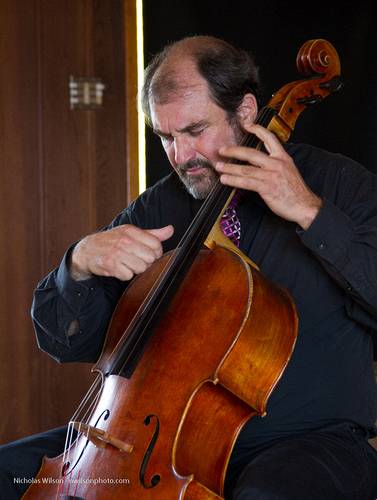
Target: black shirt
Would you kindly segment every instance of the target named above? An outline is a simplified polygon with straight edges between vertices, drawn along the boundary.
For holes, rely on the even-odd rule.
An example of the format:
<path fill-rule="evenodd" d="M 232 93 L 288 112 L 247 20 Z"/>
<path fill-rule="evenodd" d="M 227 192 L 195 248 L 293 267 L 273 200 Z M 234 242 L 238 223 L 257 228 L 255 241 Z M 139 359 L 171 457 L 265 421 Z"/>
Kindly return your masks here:
<path fill-rule="evenodd" d="M 352 421 L 370 429 L 376 420 L 377 396 L 372 363 L 373 350 L 372 335 L 377 329 L 377 177 L 350 159 L 305 145 L 288 145 L 288 150 L 309 187 L 325 201 L 317 217 L 306 231 L 272 213 L 257 195 L 250 193 L 243 197 L 239 209 L 242 231 L 240 247 L 260 268 L 263 274 L 277 284 L 289 290 L 296 303 L 299 319 L 299 335 L 292 358 L 268 402 L 266 418 L 256 417 L 246 424 L 237 446 L 239 453 L 263 443 L 299 432 L 315 429 L 341 421 Z M 67 267 L 70 249 L 58 268 L 51 273 L 38 285 L 33 302 L 32 313 L 40 347 L 60 361 L 94 361 L 100 352 L 108 321 L 125 284 L 113 278 L 94 277 L 77 283 L 71 279 Z M 156 228 L 171 224 L 175 227 L 174 237 L 164 243 L 165 251 L 175 247 L 201 204 L 187 193 L 175 174 L 171 174 L 144 193 L 117 217 L 108 228 L 125 223 L 131 223 L 143 228 Z M 70 336 L 74 319 L 80 331 Z"/>

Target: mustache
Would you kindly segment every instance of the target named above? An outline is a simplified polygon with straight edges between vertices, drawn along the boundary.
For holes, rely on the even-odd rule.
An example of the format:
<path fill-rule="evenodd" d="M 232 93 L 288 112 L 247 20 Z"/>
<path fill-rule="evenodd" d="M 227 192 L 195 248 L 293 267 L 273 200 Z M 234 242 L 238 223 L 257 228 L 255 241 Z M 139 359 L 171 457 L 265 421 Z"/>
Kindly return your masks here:
<path fill-rule="evenodd" d="M 202 167 L 214 170 L 214 169 L 211 163 L 206 160 L 198 158 L 199 159 L 193 159 L 181 164 L 177 164 L 177 169 L 181 172 L 185 172 L 190 169 L 193 168 Z"/>

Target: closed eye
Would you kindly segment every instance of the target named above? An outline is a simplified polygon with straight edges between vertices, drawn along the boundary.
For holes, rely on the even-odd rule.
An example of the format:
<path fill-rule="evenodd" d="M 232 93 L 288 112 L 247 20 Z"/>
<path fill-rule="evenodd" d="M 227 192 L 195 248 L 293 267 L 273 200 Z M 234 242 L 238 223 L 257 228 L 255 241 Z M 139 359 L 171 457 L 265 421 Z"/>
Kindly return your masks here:
<path fill-rule="evenodd" d="M 206 129 L 202 128 L 200 129 L 196 129 L 189 131 L 189 134 L 193 137 L 197 137 Z"/>

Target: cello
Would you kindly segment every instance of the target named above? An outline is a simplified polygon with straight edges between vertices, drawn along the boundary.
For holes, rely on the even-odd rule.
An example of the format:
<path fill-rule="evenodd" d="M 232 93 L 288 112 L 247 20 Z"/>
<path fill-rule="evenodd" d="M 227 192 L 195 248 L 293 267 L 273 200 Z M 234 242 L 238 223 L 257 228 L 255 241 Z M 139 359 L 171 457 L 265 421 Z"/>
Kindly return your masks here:
<path fill-rule="evenodd" d="M 219 227 L 219 221 L 236 191 L 217 182 L 176 249 L 155 262 L 148 271 L 133 279 L 118 304 L 111 320 L 101 356 L 93 369 L 98 377 L 69 424 L 65 450 L 62 456 L 44 460 L 41 470 L 23 498 L 96 499 L 122 498 L 206 500 L 222 498 L 226 471 L 232 449 L 245 422 L 256 415 L 265 415 L 269 397 L 289 362 L 297 335 L 297 317 L 294 304 L 288 293 L 268 281 L 248 258 L 224 236 Z M 301 111 L 340 88 L 340 63 L 335 49 L 325 40 L 310 40 L 302 46 L 297 57 L 298 71 L 309 78 L 285 85 L 258 114 L 257 122 L 275 133 L 282 142 L 287 141 Z M 243 144 L 255 148 L 263 147 L 255 136 L 249 135 Z"/>

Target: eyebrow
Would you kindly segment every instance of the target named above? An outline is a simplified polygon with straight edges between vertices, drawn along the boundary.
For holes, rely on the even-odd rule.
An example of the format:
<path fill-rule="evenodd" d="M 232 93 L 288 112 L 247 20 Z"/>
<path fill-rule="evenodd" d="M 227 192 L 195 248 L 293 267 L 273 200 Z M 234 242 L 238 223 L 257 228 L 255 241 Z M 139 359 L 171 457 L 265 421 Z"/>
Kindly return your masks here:
<path fill-rule="evenodd" d="M 201 121 L 189 123 L 188 125 L 182 128 L 177 130 L 178 133 L 189 133 L 194 131 L 199 128 L 208 126 L 208 121 L 204 120 L 201 120 Z M 153 128 L 153 133 L 161 137 L 170 137 L 171 135 L 172 134 L 167 134 L 160 130 L 156 128 Z"/>

